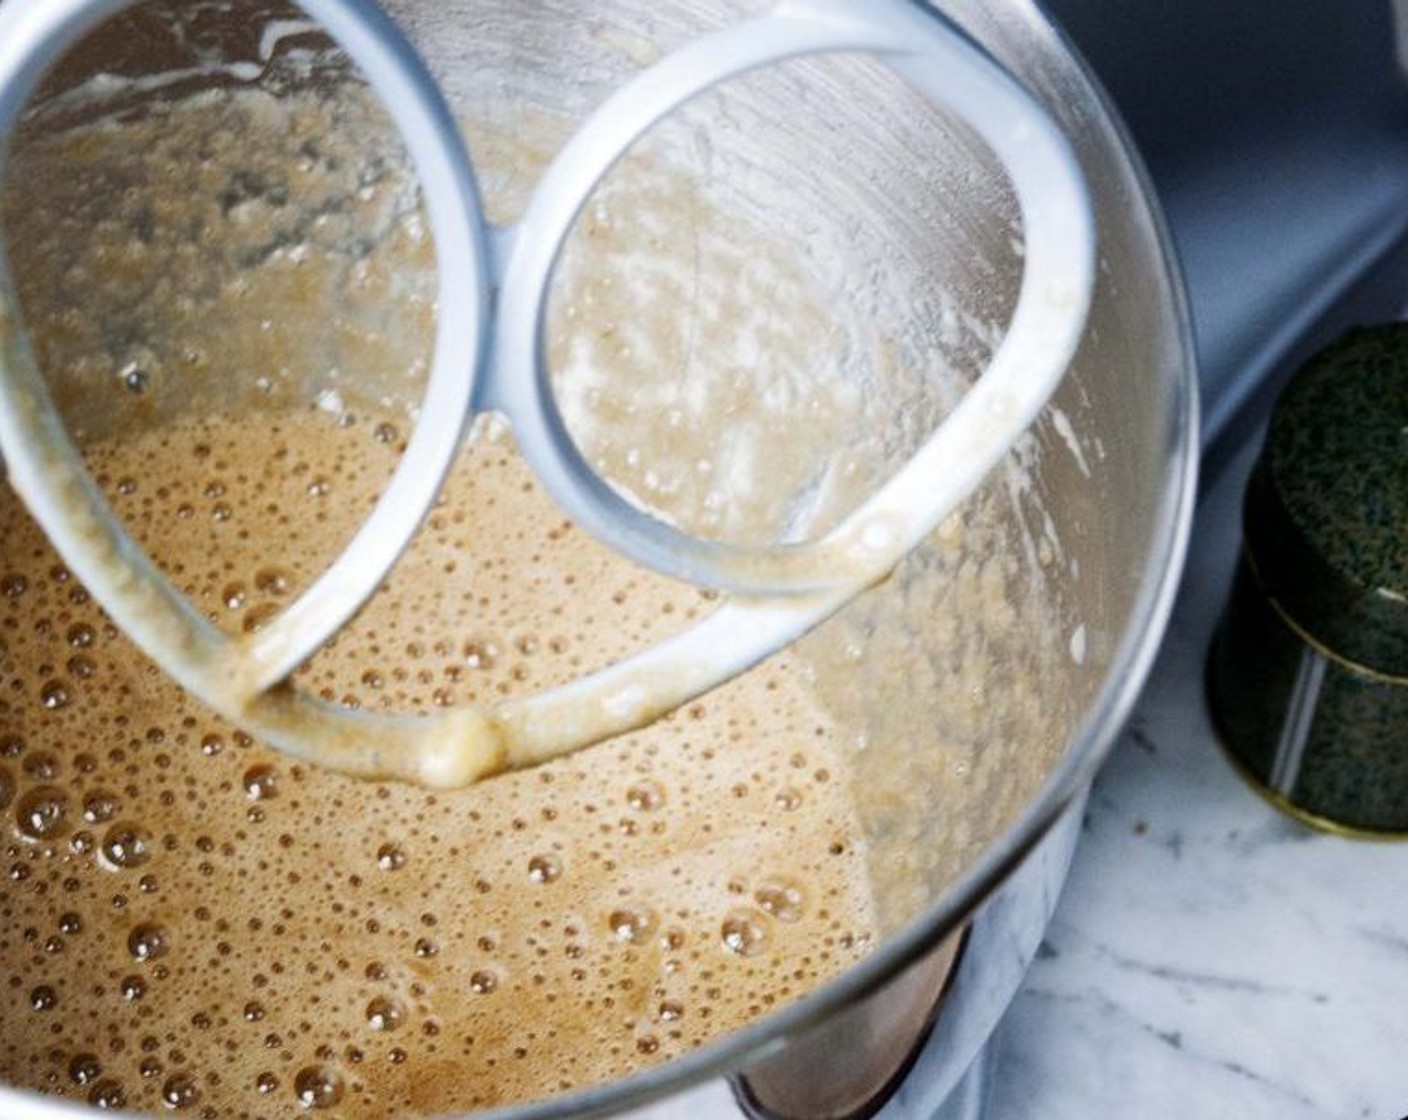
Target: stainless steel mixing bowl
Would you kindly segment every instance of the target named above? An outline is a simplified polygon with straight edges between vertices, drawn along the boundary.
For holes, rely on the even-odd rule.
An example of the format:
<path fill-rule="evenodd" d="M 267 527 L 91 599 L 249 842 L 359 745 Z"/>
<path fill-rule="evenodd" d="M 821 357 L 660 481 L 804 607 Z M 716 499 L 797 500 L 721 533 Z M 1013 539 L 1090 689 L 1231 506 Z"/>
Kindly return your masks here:
<path fill-rule="evenodd" d="M 828 1119 L 864 1115 L 882 1103 L 927 1037 L 924 1095 L 936 1102 L 960 1080 L 1013 995 L 1053 908 L 1075 841 L 1086 788 L 1138 692 L 1164 628 L 1186 544 L 1196 466 L 1197 405 L 1187 316 L 1174 262 L 1145 178 L 1116 118 L 1062 36 L 1029 0 L 944 0 L 942 9 L 1027 85 L 1068 132 L 1090 183 L 1098 217 L 1099 277 L 1093 313 L 1078 360 L 1022 456 L 989 490 L 1014 559 L 1007 595 L 1019 606 L 1041 607 L 1048 622 L 987 649 L 969 679 L 987 697 L 965 732 L 971 748 L 962 804 L 934 804 L 938 782 L 887 793 L 885 829 L 897 861 L 914 866 L 888 903 L 883 933 L 870 956 L 810 995 L 684 1057 L 626 1079 L 505 1111 L 518 1118 L 660 1110 L 664 1116 L 730 1099 L 752 1115 Z M 683 162 L 720 170 L 720 202 L 756 211 L 780 200 L 779 227 L 812 229 L 838 294 L 858 306 L 889 306 L 900 350 L 937 350 L 957 370 L 979 362 L 1010 305 L 1021 263 L 1020 236 L 1001 177 L 973 138 L 867 61 L 832 60 L 760 77 L 733 91 L 721 115 L 684 121 L 676 138 Z M 522 105 L 570 122 L 660 51 L 764 6 L 747 0 L 618 0 L 593 6 L 556 0 L 395 0 L 389 5 L 467 120 Z M 25 128 L 30 135 L 71 127 L 97 111 L 123 118 L 153 98 L 183 97 L 215 84 L 263 84 L 273 90 L 342 80 L 337 59 L 287 10 L 260 3 L 147 4 L 94 34 L 53 74 Z M 925 425 L 901 387 L 865 384 L 872 402 L 856 442 L 873 450 L 876 470 L 904 451 L 904 439 L 874 436 Z M 78 368 L 51 373 L 73 427 L 93 436 L 127 423 Z M 20 1120 L 74 1115 L 73 1106 L 0 1090 L 0 1110 Z M 171 394 L 176 410 L 229 405 L 227 386 Z M 1030 674 L 1050 701 L 1027 714 L 1002 699 Z M 893 761 L 882 741 L 856 773 L 878 783 Z M 318 330 L 280 336 L 318 369 Z M 342 369 L 342 388 L 378 390 L 377 370 Z M 906 716 L 916 737 L 937 737 L 920 705 Z M 288 389 L 311 397 L 326 387 L 313 382 Z M 945 656 L 931 649 L 942 691 Z M 724 171 L 764 166 L 761 176 Z M 902 279 L 879 297 L 897 267 Z"/>

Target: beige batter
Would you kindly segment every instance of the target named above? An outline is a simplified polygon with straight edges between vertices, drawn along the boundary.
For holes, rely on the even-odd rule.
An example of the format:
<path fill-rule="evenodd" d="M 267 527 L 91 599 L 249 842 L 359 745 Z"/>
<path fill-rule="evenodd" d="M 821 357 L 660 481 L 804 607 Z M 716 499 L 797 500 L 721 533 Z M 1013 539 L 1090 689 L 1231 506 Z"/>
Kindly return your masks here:
<path fill-rule="evenodd" d="M 863 860 L 835 727 L 788 656 L 646 731 L 565 761 L 451 794 L 351 781 L 286 763 L 209 715 L 115 634 L 8 495 L 0 506 L 3 770 L 8 886 L 0 903 L 0 1077 L 55 1093 L 149 1110 L 180 1101 L 230 1117 L 287 1116 L 299 1100 L 327 1098 L 341 1117 L 431 1114 L 529 1098 L 618 1076 L 691 1048 L 797 995 L 864 954 L 873 928 Z M 421 541 L 352 629 L 308 669 L 303 684 L 343 703 L 405 710 L 476 702 L 566 679 L 708 608 L 700 593 L 651 578 L 569 528 L 502 441 L 473 442 Z M 396 450 L 391 426 L 359 417 L 349 427 L 310 411 L 246 424 L 202 423 L 95 449 L 91 462 L 130 526 L 199 604 L 233 630 L 256 625 L 312 576 L 375 491 L 367 480 Z"/>

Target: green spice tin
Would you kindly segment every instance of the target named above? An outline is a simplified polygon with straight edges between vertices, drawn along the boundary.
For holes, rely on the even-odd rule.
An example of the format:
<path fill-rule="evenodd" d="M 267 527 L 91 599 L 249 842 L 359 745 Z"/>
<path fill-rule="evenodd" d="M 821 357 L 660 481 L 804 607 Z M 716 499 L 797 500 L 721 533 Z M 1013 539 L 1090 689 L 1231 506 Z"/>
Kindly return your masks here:
<path fill-rule="evenodd" d="M 1408 836 L 1408 323 L 1353 332 L 1301 368 L 1273 411 L 1264 449 L 1248 486 L 1244 509 L 1244 546 L 1231 597 L 1214 639 L 1207 669 L 1213 718 L 1230 754 L 1274 803 L 1317 826 L 1356 834 Z"/>

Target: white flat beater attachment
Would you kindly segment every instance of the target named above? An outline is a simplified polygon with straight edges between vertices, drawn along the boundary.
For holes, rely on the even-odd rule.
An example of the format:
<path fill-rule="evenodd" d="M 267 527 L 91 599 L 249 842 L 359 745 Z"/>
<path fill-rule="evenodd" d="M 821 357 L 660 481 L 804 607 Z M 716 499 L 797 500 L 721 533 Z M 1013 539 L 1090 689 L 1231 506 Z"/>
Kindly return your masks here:
<path fill-rule="evenodd" d="M 520 224 L 510 230 L 488 230 L 469 158 L 443 96 L 395 24 L 369 0 L 298 0 L 357 64 L 394 119 L 418 174 L 434 236 L 439 282 L 435 353 L 417 426 L 383 496 L 345 551 L 309 589 L 265 629 L 236 638 L 212 624 L 161 574 L 119 523 L 86 470 L 50 398 L 22 323 L 14 287 L 0 245 L 0 444 L 12 484 L 63 558 L 122 630 L 175 679 L 221 714 L 290 755 L 352 774 L 451 787 L 547 759 L 643 725 L 740 673 L 819 623 L 887 573 L 966 498 L 1034 420 L 1067 370 L 1084 330 L 1094 284 L 1094 225 L 1084 180 L 1061 130 L 1017 82 L 938 13 L 916 0 L 791 0 L 754 19 L 697 39 L 636 76 L 601 105 L 561 150 L 538 184 Z M 1021 210 L 1025 271 L 1011 324 L 990 363 L 953 412 L 894 476 L 825 537 L 803 545 L 753 549 L 691 537 L 632 506 L 591 469 L 569 437 L 552 395 L 542 344 L 549 284 L 564 241 L 595 185 L 643 132 L 690 98 L 736 75 L 800 55 L 868 53 L 976 132 L 1003 163 Z M 289 677 L 356 613 L 392 568 L 434 502 L 475 408 L 504 413 L 527 462 L 571 519 L 629 557 L 665 574 L 732 593 L 717 610 L 681 633 L 569 685 L 487 709 L 460 709 L 427 716 L 374 714 L 327 703 L 289 685 Z M 132 0 L 7 0 L 0 8 L 0 137 L 10 136 L 38 81 L 66 48 Z"/>

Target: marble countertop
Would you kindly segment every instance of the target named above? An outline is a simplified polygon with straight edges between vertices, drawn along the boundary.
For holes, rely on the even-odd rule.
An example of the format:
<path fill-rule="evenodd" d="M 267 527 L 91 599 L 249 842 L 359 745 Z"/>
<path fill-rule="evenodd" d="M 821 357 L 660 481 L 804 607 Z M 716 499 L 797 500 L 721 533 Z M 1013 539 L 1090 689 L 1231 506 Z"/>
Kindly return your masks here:
<path fill-rule="evenodd" d="M 1219 479 L 1200 507 L 1184 582 L 1164 646 L 1135 714 L 1095 784 L 1070 879 L 1038 959 L 991 1046 L 991 1094 L 984 1120 L 1090 1120 L 1094 1118 L 1284 1120 L 1367 1117 L 1388 1120 L 1408 1115 L 1408 844 L 1342 840 L 1315 832 L 1277 812 L 1253 793 L 1228 763 L 1213 734 L 1203 695 L 1203 659 L 1228 586 L 1239 542 L 1241 490 L 1252 456 L 1247 453 Z"/>

